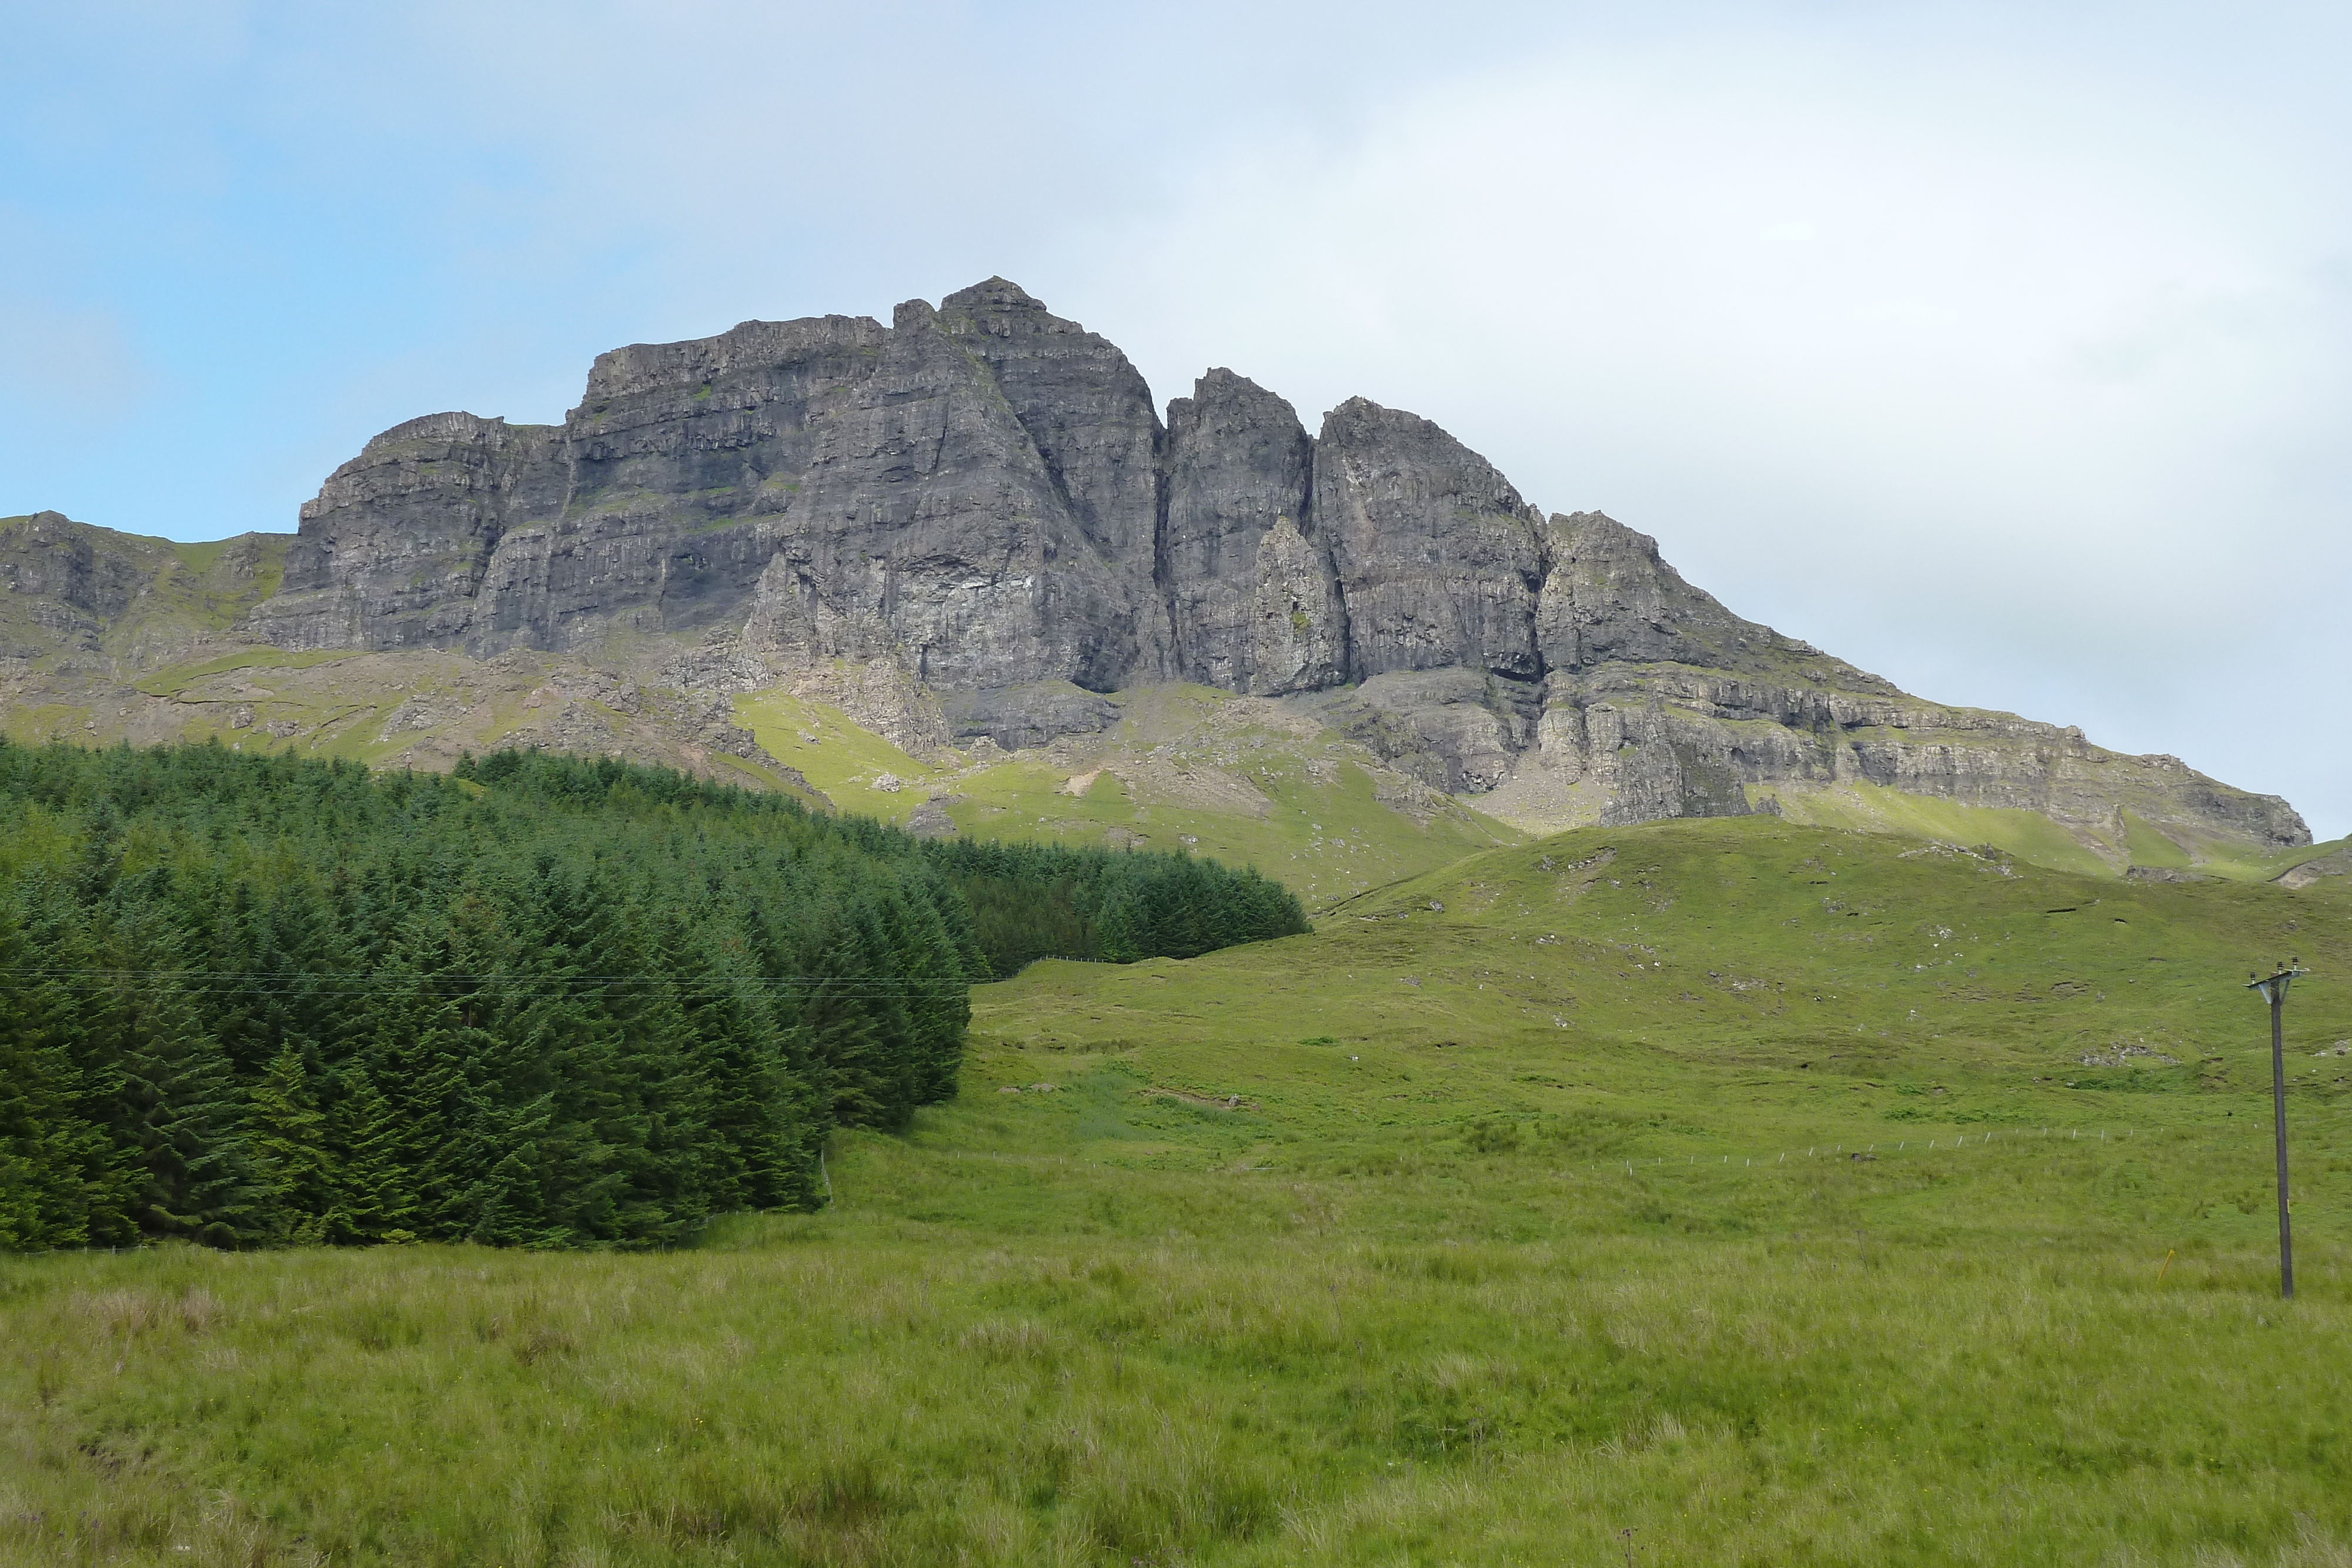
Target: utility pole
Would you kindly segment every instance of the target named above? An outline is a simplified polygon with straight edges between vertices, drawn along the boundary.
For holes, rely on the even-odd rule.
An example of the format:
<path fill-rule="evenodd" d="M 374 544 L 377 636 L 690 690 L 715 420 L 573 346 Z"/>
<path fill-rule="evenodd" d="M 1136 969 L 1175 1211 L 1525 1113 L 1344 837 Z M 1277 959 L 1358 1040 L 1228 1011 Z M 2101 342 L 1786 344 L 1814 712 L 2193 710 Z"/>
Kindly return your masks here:
<path fill-rule="evenodd" d="M 2289 1216 L 2289 1193 L 2283 1040 L 2283 1007 L 2292 979 L 2308 973 L 2293 958 L 2279 963 L 2270 976 L 2252 975 L 2248 988 L 2259 991 L 2270 1006 L 2273 1073 L 2274 1126 L 2281 1264 L 2281 1298 L 2294 1298 L 2291 1226 Z"/>

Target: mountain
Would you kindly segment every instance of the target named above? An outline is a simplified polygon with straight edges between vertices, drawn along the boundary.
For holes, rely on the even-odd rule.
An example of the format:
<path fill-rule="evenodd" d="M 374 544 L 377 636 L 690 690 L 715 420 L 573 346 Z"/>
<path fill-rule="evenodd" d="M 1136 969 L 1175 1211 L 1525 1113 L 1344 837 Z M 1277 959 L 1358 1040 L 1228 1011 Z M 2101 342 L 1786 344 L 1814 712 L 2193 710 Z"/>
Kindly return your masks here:
<path fill-rule="evenodd" d="M 219 547 L 256 564 L 206 601 L 221 652 L 164 673 L 142 597 L 191 594 L 192 564 L 158 541 L 121 541 L 46 514 L 0 535 L 12 625 L 34 626 L 9 668 L 12 733 L 70 728 L 102 737 L 238 729 L 241 737 L 430 768 L 504 739 L 663 760 L 799 789 L 823 725 L 844 722 L 953 786 L 1019 756 L 1071 767 L 1171 740 L 1136 733 L 1130 694 L 1181 683 L 1243 705 L 1258 732 L 1336 745 L 1381 799 L 1443 796 L 1492 832 L 1773 811 L 1799 821 L 1978 833 L 2089 868 L 2269 871 L 2311 841 L 2286 801 L 2230 788 L 2169 758 L 2118 755 L 2071 728 L 1930 702 L 1730 611 L 1679 577 L 1649 538 L 1597 511 L 1545 515 L 1485 460 L 1426 419 L 1351 398 L 1309 434 L 1286 401 L 1229 370 L 1212 370 L 1160 416 L 1140 375 L 1115 346 L 999 278 L 878 320 L 844 317 L 744 324 L 711 339 L 608 351 L 560 427 L 440 413 L 388 430 L 328 478 L 291 540 Z M 26 562 L 59 549 L 121 566 L 77 575 Z M 805 705 L 783 725 L 762 693 Z"/>

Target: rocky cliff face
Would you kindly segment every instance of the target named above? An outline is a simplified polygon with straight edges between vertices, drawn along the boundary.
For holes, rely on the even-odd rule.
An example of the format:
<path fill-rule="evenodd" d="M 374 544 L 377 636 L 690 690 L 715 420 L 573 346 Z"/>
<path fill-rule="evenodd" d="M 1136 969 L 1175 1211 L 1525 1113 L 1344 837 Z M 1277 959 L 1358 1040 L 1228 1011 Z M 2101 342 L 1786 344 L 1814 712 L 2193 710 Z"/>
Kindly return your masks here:
<path fill-rule="evenodd" d="M 1327 538 L 1348 612 L 1348 674 L 1363 681 L 1386 673 L 1461 666 L 1525 682 L 1541 674 L 1534 637 L 1535 612 L 1545 572 L 1540 515 L 1491 466 L 1430 422 L 1357 398 L 1328 414 L 1316 450 L 1314 517 L 1318 531 Z"/>
<path fill-rule="evenodd" d="M 287 649 L 541 649 L 587 657 L 646 634 L 698 647 L 684 667 L 725 667 L 731 681 L 851 682 L 906 744 L 1035 745 L 1110 723 L 1101 694 L 1171 678 L 1302 703 L 1417 777 L 1531 826 L 1743 812 L 1780 806 L 1791 792 L 1873 785 L 1975 805 L 2026 808 L 2120 842 L 2126 810 L 2189 842 L 2205 835 L 2284 848 L 2308 837 L 2285 802 L 2233 790 L 2165 758 L 2127 758 L 2093 747 L 2076 731 L 1932 704 L 1728 611 L 1664 563 L 1654 541 L 1596 512 L 1544 517 L 1488 463 L 1428 421 L 1355 398 L 1332 410 L 1311 439 L 1288 402 L 1228 370 L 1211 371 L 1160 419 L 1140 376 L 1117 348 L 999 278 L 942 299 L 899 306 L 890 324 L 844 317 L 743 325 L 712 339 L 607 352 L 561 427 L 528 427 L 454 413 L 410 422 L 373 441 L 306 506 L 280 592 L 254 612 L 257 631 Z"/>
<path fill-rule="evenodd" d="M 482 656 L 513 646 L 578 651 L 624 632 L 674 633 L 734 629 L 784 664 L 887 659 L 949 690 L 1062 680 L 1097 691 L 1165 676 L 1170 649 L 1167 608 L 1154 588 L 1162 429 L 1140 377 L 1116 349 L 1000 281 L 901 309 L 893 327 L 846 318 L 744 325 L 710 340 L 618 350 L 597 360 L 583 400 L 560 428 L 516 427 L 454 413 L 412 422 L 378 437 L 306 507 L 285 590 L 256 620 L 271 640 L 295 648 L 457 646 Z"/>
<path fill-rule="evenodd" d="M 1157 576 L 1170 606 L 1172 674 L 1220 689 L 1263 694 L 1317 687 L 1342 678 L 1344 628 L 1328 560 L 1300 532 L 1308 509 L 1315 447 L 1288 402 L 1227 370 L 1216 369 L 1198 380 L 1192 395 L 1170 403 Z"/>
<path fill-rule="evenodd" d="M 284 535 L 249 534 L 221 541 L 193 545 L 130 536 L 73 521 L 54 511 L 0 519 L 0 664 L 20 674 L 37 662 L 84 678 L 116 678 L 180 655 L 242 621 L 278 587 L 290 540 Z"/>

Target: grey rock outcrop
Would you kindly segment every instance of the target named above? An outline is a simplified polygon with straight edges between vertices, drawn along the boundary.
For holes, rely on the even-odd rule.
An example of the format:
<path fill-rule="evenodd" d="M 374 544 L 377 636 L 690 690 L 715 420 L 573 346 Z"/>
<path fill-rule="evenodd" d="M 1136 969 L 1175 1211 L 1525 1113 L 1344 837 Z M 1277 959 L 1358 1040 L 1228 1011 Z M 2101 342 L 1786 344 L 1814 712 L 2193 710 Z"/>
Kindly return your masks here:
<path fill-rule="evenodd" d="M 1146 382 L 1121 351 L 1106 340 L 1054 315 L 1016 286 L 998 277 L 944 298 L 936 320 L 950 339 L 985 364 L 1031 442 L 1089 556 L 1105 563 L 1111 601 L 1128 612 L 1127 637 L 1111 637 L 1071 679 L 1102 690 L 1131 679 L 1165 678 L 1169 639 L 1165 605 L 1151 589 L 1159 534 L 1159 472 L 1164 431 Z"/>
<path fill-rule="evenodd" d="M 693 645 L 672 667 L 723 666 L 721 686 L 861 693 L 901 744 L 1029 747 L 1103 731 L 1118 713 L 1101 694 L 1173 678 L 1305 705 L 1427 785 L 1482 797 L 1491 810 L 1532 826 L 1780 810 L 1790 791 L 1879 787 L 1976 805 L 2030 809 L 2121 844 L 2126 810 L 2191 844 L 2206 836 L 2290 847 L 2309 836 L 2284 801 L 2232 789 L 2167 758 L 2121 758 L 2069 729 L 1932 703 L 1733 612 L 1676 574 L 1650 538 L 1596 511 L 1544 517 L 1494 466 L 1428 420 L 1356 398 L 1331 410 L 1312 439 L 1287 402 L 1228 369 L 1207 371 L 1160 423 L 1142 378 L 1115 346 L 999 278 L 892 316 L 744 323 L 714 338 L 604 353 L 562 426 L 524 426 L 454 413 L 410 422 L 374 439 L 305 507 L 280 592 L 253 613 L 257 631 L 289 648 L 594 651 L 654 636 Z"/>
<path fill-rule="evenodd" d="M 1259 541 L 1256 555 L 1258 584 L 1252 610 L 1249 679 L 1242 688 L 1262 695 L 1321 689 L 1344 680 L 1348 627 L 1347 611 L 1328 556 L 1302 534 L 1297 521 L 1282 516 Z"/>
<path fill-rule="evenodd" d="M 1315 453 L 1314 515 L 1317 530 L 1328 539 L 1349 620 L 1347 674 L 1360 682 L 1390 671 L 1463 666 L 1528 681 L 1541 674 L 1533 629 L 1545 569 L 1538 515 L 1496 470 L 1431 422 L 1356 398 L 1328 414 Z"/>
<path fill-rule="evenodd" d="M 1328 692 L 1314 706 L 1329 722 L 1412 777 L 1454 793 L 1475 794 L 1489 791 L 1507 779 L 1525 746 L 1526 720 L 1496 675 L 1454 664 L 1442 669 L 1385 673 L 1358 685 Z"/>
<path fill-rule="evenodd" d="M 1099 734 L 1118 722 L 1118 709 L 1105 697 L 1066 682 L 1042 682 L 1025 685 L 991 687 L 947 694 L 942 703 L 952 737 L 966 745 L 983 737 L 1007 752 L 1042 747 L 1061 737 Z"/>
<path fill-rule="evenodd" d="M 153 568 L 128 551 L 109 549 L 96 533 L 51 510 L 13 520 L 0 538 L 0 583 L 25 610 L 25 621 L 96 648 L 102 627 L 123 615 L 152 578 Z M 46 639 L 26 644 L 26 653 L 47 647 Z"/>
<path fill-rule="evenodd" d="M 900 308 L 894 329 L 876 329 L 859 375 L 836 377 L 808 420 L 815 437 L 770 478 L 776 544 L 751 604 L 745 638 L 788 666 L 835 659 L 898 661 L 918 679 L 951 691 L 1064 680 L 1103 690 L 1124 684 L 1139 659 L 1137 589 L 1149 589 L 1150 538 L 1123 556 L 1089 533 L 1078 506 L 1019 417 L 1020 410 L 967 340 L 989 334 L 917 303 Z M 1039 418 L 1060 417 L 1088 386 L 1104 391 L 1100 357 L 1081 341 L 1074 375 Z M 1133 519 L 1104 499 L 1106 466 L 1082 450 L 1072 455 L 1096 518 Z M 1044 375 L 1034 363 L 1025 365 L 1032 394 Z M 1149 467 L 1139 482 L 1150 504 Z"/>
<path fill-rule="evenodd" d="M 1315 447 L 1288 402 L 1228 370 L 1214 368 L 1197 381 L 1192 397 L 1171 401 L 1168 414 L 1165 505 L 1157 564 L 1172 625 L 1172 674 L 1212 686 L 1260 695 L 1324 686 L 1340 678 L 1344 637 L 1328 558 L 1307 544 L 1299 525 L 1307 516 Z"/>
<path fill-rule="evenodd" d="M 457 646 L 482 656 L 509 646 L 582 650 L 619 632 L 688 633 L 730 626 L 787 664 L 895 657 L 920 678 L 960 689 L 1062 680 L 1101 690 L 1165 673 L 1166 609 L 1153 588 L 1161 429 L 1141 379 L 1116 349 L 998 279 L 943 301 L 901 307 L 891 329 L 863 318 L 745 324 L 711 340 L 619 350 L 598 357 L 583 400 L 560 427 L 513 426 L 461 413 L 427 416 L 379 435 L 306 506 L 283 592 L 256 618 L 264 633 L 288 647 Z"/>
<path fill-rule="evenodd" d="M 1686 583 L 1661 557 L 1656 541 L 1597 511 L 1555 516 L 1549 521 L 1545 576 L 1536 619 L 1536 642 L 1547 671 L 1575 673 L 1617 664 L 1671 664 L 1758 675 L 1786 674 L 1803 664 L 1808 683 L 1845 690 L 1895 695 L 1892 685 L 1826 655 L 1809 645 L 1738 617 L 1708 594 Z"/>
<path fill-rule="evenodd" d="M 213 543 L 188 546 L 119 533 L 46 512 L 0 519 L 0 659 L 57 661 L 85 673 L 120 675 L 177 656 L 225 634 L 278 585 L 289 542 L 286 535 L 247 534 Z"/>

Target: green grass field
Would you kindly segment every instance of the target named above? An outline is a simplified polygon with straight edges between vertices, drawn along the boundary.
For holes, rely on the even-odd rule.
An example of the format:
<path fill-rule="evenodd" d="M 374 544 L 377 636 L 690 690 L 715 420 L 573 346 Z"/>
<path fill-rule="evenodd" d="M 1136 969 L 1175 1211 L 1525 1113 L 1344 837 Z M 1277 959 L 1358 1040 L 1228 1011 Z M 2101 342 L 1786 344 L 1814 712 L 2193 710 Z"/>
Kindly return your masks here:
<path fill-rule="evenodd" d="M 1343 903 L 1307 937 L 1133 967 L 1046 963 L 978 993 L 963 1093 L 899 1138 L 854 1134 L 834 1149 L 828 1210 L 729 1219 L 690 1251 L 539 1256 L 448 1247 L 223 1255 L 184 1249 L 0 1260 L 0 1560 L 30 1563 L 1885 1563 L 2347 1564 L 2352 1542 L 2352 899 L 2340 891 L 2084 879 L 1907 841 L 1752 819 L 1577 832 L 1494 851 Z M 2317 970 L 2289 1003 L 2300 1299 L 2276 1299 L 2265 1012 L 2241 988 L 2250 965 L 2293 953 Z"/>

